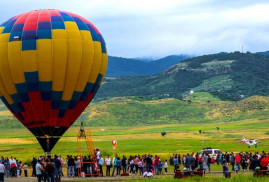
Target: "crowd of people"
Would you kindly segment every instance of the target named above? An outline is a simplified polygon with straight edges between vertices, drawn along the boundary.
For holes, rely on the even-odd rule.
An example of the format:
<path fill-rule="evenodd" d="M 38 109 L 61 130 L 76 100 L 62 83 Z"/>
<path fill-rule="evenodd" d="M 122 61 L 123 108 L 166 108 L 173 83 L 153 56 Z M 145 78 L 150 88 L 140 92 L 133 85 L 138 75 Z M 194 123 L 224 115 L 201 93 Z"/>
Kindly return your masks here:
<path fill-rule="evenodd" d="M 171 166 L 174 166 L 174 170 L 178 170 L 180 165 L 182 164 L 182 170 L 201 170 L 210 172 L 211 170 L 211 165 L 213 164 L 222 165 L 223 167 L 223 172 L 224 174 L 229 172 L 229 165 L 231 168 L 231 170 L 236 172 L 237 174 L 240 170 L 245 171 L 249 170 L 253 171 L 253 175 L 256 175 L 257 170 L 261 169 L 264 170 L 269 170 L 269 152 L 267 155 L 267 153 L 263 151 L 260 155 L 259 152 L 252 153 L 250 152 L 242 152 L 234 154 L 233 152 L 229 153 L 225 152 L 226 153 L 219 152 L 219 153 L 214 155 L 214 156 L 207 154 L 203 154 L 201 155 L 192 153 L 191 155 L 187 154 L 182 156 L 179 154 L 175 154 L 171 156 L 169 162 Z"/>
<path fill-rule="evenodd" d="M 42 180 L 50 182 L 54 182 L 56 178 L 64 177 L 63 168 L 67 167 L 67 176 L 70 177 L 82 176 L 82 177 L 99 175 L 104 176 L 115 176 L 123 174 L 134 175 L 156 174 L 156 175 L 168 173 L 168 166 L 172 167 L 174 172 L 177 170 L 201 170 L 204 172 L 209 171 L 210 173 L 212 164 L 221 165 L 224 174 L 228 172 L 229 168 L 237 173 L 241 170 L 243 171 L 250 170 L 254 171 L 254 176 L 258 168 L 265 170 L 269 169 L 269 153 L 262 152 L 260 155 L 257 151 L 256 153 L 242 152 L 234 154 L 233 152 L 229 153 L 224 153 L 220 152 L 214 156 L 207 154 L 198 155 L 198 153 L 186 154 L 187 155 L 174 154 L 167 160 L 162 160 L 160 156 L 150 154 L 130 156 L 129 157 L 123 156 L 121 157 L 116 154 L 111 159 L 110 155 L 103 157 L 99 149 L 96 149 L 96 154 L 94 158 L 90 156 L 84 156 L 81 158 L 77 156 L 67 155 L 65 159 L 60 156 L 55 155 L 53 156 L 41 156 L 37 158 L 34 157 L 31 163 L 32 172 L 31 177 L 37 177 L 38 182 Z M 4 175 L 8 178 L 11 177 L 19 177 L 23 175 L 28 178 L 28 165 L 13 157 L 5 158 L 2 156 L 0 160 L 0 182 L 3 181 Z M 106 168 L 105 173 L 103 170 L 104 166 Z"/>
<path fill-rule="evenodd" d="M 0 182 L 3 175 L 5 174 L 7 178 L 12 176 L 19 177 L 23 174 L 21 173 L 24 172 L 24 176 L 27 177 L 28 177 L 28 166 L 25 162 L 24 164 L 20 161 L 11 155 L 10 160 L 8 157 L 4 158 L 5 157 L 1 156 L 0 161 Z"/>
<path fill-rule="evenodd" d="M 147 155 L 141 155 L 130 156 L 127 158 L 128 157 L 124 156 L 123 155 L 121 159 L 117 154 L 113 158 L 112 160 L 109 155 L 105 158 L 106 172 L 106 176 L 108 176 L 121 175 L 122 173 L 132 175 L 134 174 L 143 175 L 147 172 L 151 172 L 157 174 L 167 174 L 168 165 L 168 161 L 166 159 L 163 163 L 159 156 L 155 155 L 155 156 L 149 154 Z M 102 166 L 103 162 L 103 161 L 102 157 L 99 161 L 99 166 Z M 102 171 L 100 171 L 102 175 Z"/>

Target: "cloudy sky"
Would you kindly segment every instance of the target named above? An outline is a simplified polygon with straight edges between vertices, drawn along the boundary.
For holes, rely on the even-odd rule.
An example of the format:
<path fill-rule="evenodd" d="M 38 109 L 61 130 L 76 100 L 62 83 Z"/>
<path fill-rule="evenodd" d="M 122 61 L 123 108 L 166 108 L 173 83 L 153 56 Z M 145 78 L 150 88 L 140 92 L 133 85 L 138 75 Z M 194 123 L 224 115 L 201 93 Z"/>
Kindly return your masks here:
<path fill-rule="evenodd" d="M 241 51 L 242 44 L 245 51 L 255 52 L 269 50 L 269 4 L 268 0 L 182 0 L 0 0 L 0 20 L 1 22 L 15 15 L 28 11 L 36 9 L 57 9 L 69 11 L 80 15 L 86 18 L 96 25 L 102 34 L 106 41 L 109 55 L 125 57 L 162 57 L 174 54 L 183 54 L 200 55 L 221 52 L 226 52 Z"/>

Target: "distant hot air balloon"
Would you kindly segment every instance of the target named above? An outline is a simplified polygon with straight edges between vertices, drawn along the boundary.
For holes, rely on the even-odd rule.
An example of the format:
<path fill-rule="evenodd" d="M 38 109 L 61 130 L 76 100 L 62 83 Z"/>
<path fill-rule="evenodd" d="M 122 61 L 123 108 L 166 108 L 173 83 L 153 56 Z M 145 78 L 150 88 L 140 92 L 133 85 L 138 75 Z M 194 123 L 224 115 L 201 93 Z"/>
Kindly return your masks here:
<path fill-rule="evenodd" d="M 0 92 L 2 101 L 20 122 L 34 134 L 44 151 L 49 153 L 57 142 L 65 132 L 76 120 L 93 98 L 101 84 L 104 77 L 107 65 L 107 52 L 105 43 L 103 37 L 94 25 L 84 18 L 69 12 L 49 9 L 50 10 L 36 10 L 21 14 L 11 18 L 0 25 Z"/>
<path fill-rule="evenodd" d="M 117 140 L 112 140 L 113 150 L 114 151 L 116 151 L 117 144 Z"/>

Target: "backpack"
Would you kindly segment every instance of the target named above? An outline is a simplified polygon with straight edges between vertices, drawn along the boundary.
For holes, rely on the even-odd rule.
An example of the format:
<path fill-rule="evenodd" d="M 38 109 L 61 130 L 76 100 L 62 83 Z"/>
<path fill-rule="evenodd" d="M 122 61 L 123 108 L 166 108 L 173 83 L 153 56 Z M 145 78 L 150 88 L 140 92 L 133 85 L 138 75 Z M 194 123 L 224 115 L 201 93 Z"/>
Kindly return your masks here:
<path fill-rule="evenodd" d="M 116 166 L 120 167 L 121 165 L 121 160 L 117 160 L 116 162 Z"/>
<path fill-rule="evenodd" d="M 117 164 L 117 158 L 115 158 L 114 161 L 113 165 L 116 166 Z"/>

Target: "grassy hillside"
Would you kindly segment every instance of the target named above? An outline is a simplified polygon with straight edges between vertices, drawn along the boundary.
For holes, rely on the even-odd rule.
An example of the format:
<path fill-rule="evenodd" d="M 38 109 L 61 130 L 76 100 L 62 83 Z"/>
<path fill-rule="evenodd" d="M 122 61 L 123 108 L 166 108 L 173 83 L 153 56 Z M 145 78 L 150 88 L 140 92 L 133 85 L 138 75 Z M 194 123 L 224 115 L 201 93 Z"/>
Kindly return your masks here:
<path fill-rule="evenodd" d="M 186 96 L 191 89 L 197 92 L 209 92 L 219 97 L 223 100 L 238 100 L 255 95 L 269 96 L 269 74 L 268 70 L 269 66 L 269 57 L 264 55 L 247 53 L 233 52 L 235 53 L 224 53 L 201 56 L 184 60 L 178 64 L 171 67 L 163 73 L 153 76 L 139 76 L 112 78 L 106 78 L 104 83 L 97 94 L 98 99 L 127 96 L 142 96 L 151 98 L 155 97 L 166 98 L 164 97 L 182 98 Z"/>
<path fill-rule="evenodd" d="M 254 118 L 262 120 L 268 118 L 269 110 L 269 97 L 259 96 L 254 96 L 238 101 L 222 101 L 217 97 L 209 93 L 202 92 L 200 93 L 195 93 L 184 98 L 184 100 L 180 100 L 172 98 L 150 100 L 146 98 L 132 97 L 125 97 L 115 98 L 97 103 L 93 103 L 90 107 L 88 107 L 79 120 L 84 120 L 89 121 L 89 126 L 141 126 L 165 124 L 203 123 L 210 123 L 217 122 L 221 123 L 226 122 L 239 121 L 245 119 L 252 119 Z"/>
<path fill-rule="evenodd" d="M 173 98 L 157 99 L 151 99 L 143 97 L 119 97 L 99 102 L 93 102 L 82 114 L 75 125 L 79 125 L 80 121 L 84 121 L 89 126 L 147 126 L 154 125 L 173 124 L 196 123 L 212 123 L 216 122 L 220 123 L 238 121 L 248 119 L 256 119 L 263 120 L 268 118 L 269 110 L 269 97 L 259 96 L 254 96 L 238 101 L 223 101 L 214 95 L 204 92 L 196 92 L 187 96 L 182 100 Z M 7 110 L 3 109 L 0 113 L 0 128 L 21 128 L 23 127 Z"/>

